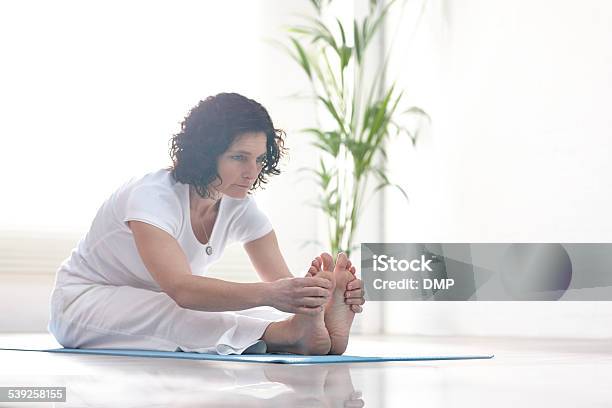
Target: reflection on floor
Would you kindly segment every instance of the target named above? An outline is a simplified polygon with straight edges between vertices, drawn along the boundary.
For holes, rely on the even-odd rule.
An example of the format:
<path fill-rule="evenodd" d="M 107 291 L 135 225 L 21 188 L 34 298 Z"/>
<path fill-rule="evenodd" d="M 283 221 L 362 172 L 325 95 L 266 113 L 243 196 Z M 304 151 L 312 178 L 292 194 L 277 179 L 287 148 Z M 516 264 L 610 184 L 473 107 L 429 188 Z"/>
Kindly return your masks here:
<path fill-rule="evenodd" d="M 203 406 L 224 407 L 404 407 L 408 406 L 429 407 L 503 407 L 532 406 L 547 407 L 612 406 L 612 340 L 539 340 L 498 338 L 366 337 L 353 337 L 346 354 L 359 355 L 395 355 L 496 354 L 492 360 L 336 364 L 300 366 L 124 357 L 0 351 L 0 386 L 67 386 L 67 403 L 39 403 L 30 406 L 85 407 L 199 407 Z M 32 335 L 0 334 L 0 347 L 58 347 L 48 335 Z M 12 406 L 26 407 L 25 402 Z M 12 405 L 0 403 L 0 407 Z"/>

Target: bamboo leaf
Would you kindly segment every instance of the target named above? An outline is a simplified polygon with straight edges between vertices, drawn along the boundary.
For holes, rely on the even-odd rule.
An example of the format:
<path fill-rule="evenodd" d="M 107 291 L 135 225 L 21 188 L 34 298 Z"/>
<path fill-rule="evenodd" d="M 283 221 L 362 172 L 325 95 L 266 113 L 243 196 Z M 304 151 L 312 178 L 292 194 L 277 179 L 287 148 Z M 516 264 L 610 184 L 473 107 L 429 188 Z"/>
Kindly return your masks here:
<path fill-rule="evenodd" d="M 407 114 L 416 115 L 421 118 L 425 118 L 428 124 L 431 124 L 431 118 L 425 111 L 420 108 L 414 106 L 410 108 L 403 111 L 402 114 Z M 420 134 L 420 126 L 416 128 L 414 133 L 410 132 L 407 128 L 404 127 L 398 128 L 398 133 L 400 129 L 406 133 L 410 138 L 413 146 L 415 146 L 418 138 Z"/>
<path fill-rule="evenodd" d="M 404 197 L 405 199 L 409 201 L 408 195 L 405 191 L 399 184 L 391 183 L 382 168 L 378 167 L 372 167 L 372 170 L 376 176 L 380 179 L 380 184 L 373 191 L 376 192 L 383 188 L 388 186 L 397 188 Z"/>
<path fill-rule="evenodd" d="M 310 0 L 310 2 L 317 12 L 320 14 L 322 10 L 324 0 Z"/>
<path fill-rule="evenodd" d="M 353 26 L 354 34 L 354 46 L 355 50 L 356 58 L 359 64 L 361 64 L 361 59 L 362 51 L 361 44 L 359 27 L 357 21 L 358 20 L 354 20 L 354 28 Z"/>
<path fill-rule="evenodd" d="M 358 180 L 365 171 L 365 163 L 364 159 L 368 150 L 373 147 L 362 141 L 351 139 L 347 139 L 345 142 L 346 148 L 350 151 L 353 158 L 355 175 L 354 177 Z"/>
<path fill-rule="evenodd" d="M 397 184 L 391 184 L 391 186 L 396 187 L 400 192 L 406 200 L 408 202 L 410 201 L 408 196 L 404 189 L 399 185 Z"/>
<path fill-rule="evenodd" d="M 379 151 L 382 156 L 384 160 L 387 160 L 387 156 L 386 151 L 382 146 L 381 148 L 380 146 Z"/>
<path fill-rule="evenodd" d="M 414 114 L 421 115 L 431 122 L 431 118 L 430 117 L 425 111 L 418 107 L 413 106 L 403 111 L 402 110 L 402 114 Z"/>
<path fill-rule="evenodd" d="M 297 26 L 293 27 L 288 27 L 285 31 L 292 33 L 301 34 L 305 35 L 312 34 L 312 29 L 311 27 L 303 26 Z"/>
<path fill-rule="evenodd" d="M 317 170 L 314 169 L 309 167 L 302 167 L 297 170 L 299 172 L 297 173 L 309 172 L 311 173 L 318 174 Z"/>
<path fill-rule="evenodd" d="M 335 39 L 329 28 L 319 19 L 315 18 L 307 17 L 305 18 L 312 23 L 313 35 L 315 35 L 316 40 L 322 40 L 326 43 L 340 56 L 340 53 Z"/>
<path fill-rule="evenodd" d="M 340 30 L 342 42 L 343 47 L 344 46 L 346 45 L 346 41 L 345 32 L 343 28 L 343 26 L 341 22 L 337 17 L 336 20 Z"/>
<path fill-rule="evenodd" d="M 394 83 L 388 91 L 383 100 L 378 103 L 374 116 L 370 125 L 367 140 L 370 145 L 374 139 L 374 138 L 379 131 L 382 125 L 384 120 L 387 113 L 387 106 L 392 95 L 394 88 Z"/>
<path fill-rule="evenodd" d="M 325 63 L 327 68 L 327 72 L 331 81 L 330 81 L 332 86 L 336 93 L 336 97 L 341 101 L 342 101 L 342 91 L 340 88 L 336 79 L 336 76 L 327 56 L 324 52 L 322 58 L 323 59 Z M 342 79 L 343 77 L 343 71 L 341 71 L 340 75 Z"/>
<path fill-rule="evenodd" d="M 352 53 L 352 49 L 351 47 L 343 46 L 341 50 L 341 59 L 340 57 L 341 65 L 341 70 L 343 70 L 347 67 L 351 57 Z"/>
<path fill-rule="evenodd" d="M 409 198 L 407 194 L 403 188 L 399 185 L 398 184 L 386 183 L 381 183 L 374 189 L 372 194 L 374 194 L 383 188 L 388 187 L 395 187 L 402 195 L 406 200 L 408 202 L 410 202 Z"/>
<path fill-rule="evenodd" d="M 388 12 L 390 7 L 394 4 L 396 0 L 391 0 L 383 9 L 374 21 L 372 25 L 368 28 L 366 23 L 368 22 L 364 18 L 364 34 L 363 32 L 364 40 L 364 50 L 367 45 L 374 35 L 378 29 Z"/>
<path fill-rule="evenodd" d="M 319 100 L 321 101 L 338 124 L 343 134 L 346 134 L 344 126 L 344 124 L 332 102 L 320 96 L 319 95 Z"/>
<path fill-rule="evenodd" d="M 377 167 L 373 167 L 373 170 L 378 177 L 380 178 L 382 183 L 390 184 L 388 183 L 390 183 L 386 175 L 382 170 L 381 168 Z"/>
<path fill-rule="evenodd" d="M 330 153 L 332 156 L 337 157 L 338 155 L 341 142 L 341 138 L 337 131 L 330 131 L 324 132 L 318 129 L 314 128 L 309 128 L 301 131 L 312 134 L 318 139 L 314 143 L 322 149 Z"/>
<path fill-rule="evenodd" d="M 373 106 L 367 106 L 365 111 L 364 114 L 362 126 L 362 130 L 365 130 L 369 128 L 372 116 L 374 115 L 377 108 L 376 104 Z"/>
<path fill-rule="evenodd" d="M 291 36 L 290 39 L 292 42 L 298 53 L 299 58 L 298 61 L 304 70 L 307 74 L 309 78 L 312 78 L 312 72 L 311 72 L 309 60 L 304 49 L 297 39 Z"/>
<path fill-rule="evenodd" d="M 368 17 L 366 16 L 363 21 L 362 24 L 362 29 L 361 31 L 363 48 L 364 54 L 368 44 Z"/>

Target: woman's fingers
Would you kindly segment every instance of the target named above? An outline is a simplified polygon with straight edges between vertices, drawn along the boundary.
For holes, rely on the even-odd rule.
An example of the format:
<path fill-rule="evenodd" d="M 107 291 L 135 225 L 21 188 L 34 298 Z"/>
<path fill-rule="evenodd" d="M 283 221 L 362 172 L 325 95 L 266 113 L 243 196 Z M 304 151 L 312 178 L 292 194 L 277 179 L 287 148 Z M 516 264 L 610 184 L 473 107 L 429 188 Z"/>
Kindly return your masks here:
<path fill-rule="evenodd" d="M 363 288 L 363 284 L 361 280 L 357 278 L 348 283 L 347 286 L 347 290 L 350 291 Z"/>
<path fill-rule="evenodd" d="M 332 282 L 328 279 L 322 278 L 316 277 L 295 278 L 295 282 L 299 285 L 303 287 L 309 287 L 313 286 L 316 287 L 320 287 L 330 289 L 332 286 Z"/>
<path fill-rule="evenodd" d="M 361 313 L 363 309 L 360 305 L 363 305 L 365 302 L 363 284 L 360 279 L 355 278 L 355 279 L 347 284 L 347 290 L 344 294 L 345 298 L 345 303 L 351 306 L 351 310 L 356 313 Z"/>
<path fill-rule="evenodd" d="M 327 303 L 328 299 L 325 297 L 303 297 L 296 301 L 299 305 L 299 306 L 314 307 L 321 306 Z"/>
<path fill-rule="evenodd" d="M 364 294 L 363 290 L 361 289 L 353 289 L 355 290 L 346 291 L 344 295 L 345 295 L 345 298 L 362 298 Z"/>
<path fill-rule="evenodd" d="M 310 267 L 307 272 L 305 276 L 306 277 L 311 277 L 315 275 L 318 271 L 318 269 L 314 266 L 310 266 Z"/>
<path fill-rule="evenodd" d="M 348 260 L 346 269 L 350 271 L 355 277 L 356 274 L 356 269 L 355 267 L 350 260 Z"/>
<path fill-rule="evenodd" d="M 363 308 L 359 305 L 350 305 L 351 309 L 354 313 L 361 313 L 363 310 Z"/>
<path fill-rule="evenodd" d="M 327 289 L 319 287 L 306 287 L 299 290 L 298 293 L 300 296 L 309 297 L 322 297 L 329 298 L 331 292 Z"/>

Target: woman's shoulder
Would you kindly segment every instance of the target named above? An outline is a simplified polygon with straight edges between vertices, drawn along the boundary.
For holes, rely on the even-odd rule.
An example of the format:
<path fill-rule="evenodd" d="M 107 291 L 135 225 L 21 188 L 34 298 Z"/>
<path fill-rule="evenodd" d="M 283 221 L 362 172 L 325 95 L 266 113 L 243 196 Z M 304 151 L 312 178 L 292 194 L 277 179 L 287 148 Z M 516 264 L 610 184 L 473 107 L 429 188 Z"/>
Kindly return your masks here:
<path fill-rule="evenodd" d="M 150 189 L 157 189 L 161 191 L 172 191 L 179 194 L 185 187 L 183 184 L 176 181 L 168 169 L 156 169 L 152 170 L 144 171 L 132 177 L 126 184 L 132 189 L 140 188 L 146 186 Z"/>
<path fill-rule="evenodd" d="M 168 173 L 161 171 L 153 171 L 139 176 L 127 187 L 124 194 L 120 194 L 116 202 L 117 208 L 117 215 L 124 223 L 131 220 L 144 221 L 163 229 L 177 239 L 185 217 L 185 210 L 188 206 L 186 191 L 176 191 L 168 178 Z"/>
<path fill-rule="evenodd" d="M 172 175 L 166 169 L 161 169 L 142 173 L 135 176 L 122 187 L 117 194 L 119 202 L 123 204 L 131 203 L 139 203 L 143 205 L 157 205 L 162 202 L 166 203 L 174 209 L 183 209 L 186 205 L 188 209 L 188 195 L 187 186 L 173 181 Z"/>
<path fill-rule="evenodd" d="M 255 199 L 252 195 L 248 195 L 244 198 L 239 199 L 224 195 L 222 200 L 222 204 L 223 204 L 227 212 L 232 214 L 237 217 L 242 217 L 243 215 L 247 215 L 254 212 L 259 212 L 258 207 Z"/>
<path fill-rule="evenodd" d="M 146 184 L 146 183 L 163 185 L 164 184 L 171 185 L 177 183 L 174 179 L 170 170 L 164 168 L 160 169 L 150 169 L 144 170 L 135 175 L 132 179 L 141 184 Z"/>
<path fill-rule="evenodd" d="M 234 240 L 244 243 L 249 242 L 262 236 L 272 230 L 272 225 L 266 214 L 258 208 L 255 198 L 250 195 L 243 199 L 228 198 L 227 202 L 233 209 L 227 212 L 233 211 L 233 215 L 227 215 L 230 220 L 230 234 Z"/>

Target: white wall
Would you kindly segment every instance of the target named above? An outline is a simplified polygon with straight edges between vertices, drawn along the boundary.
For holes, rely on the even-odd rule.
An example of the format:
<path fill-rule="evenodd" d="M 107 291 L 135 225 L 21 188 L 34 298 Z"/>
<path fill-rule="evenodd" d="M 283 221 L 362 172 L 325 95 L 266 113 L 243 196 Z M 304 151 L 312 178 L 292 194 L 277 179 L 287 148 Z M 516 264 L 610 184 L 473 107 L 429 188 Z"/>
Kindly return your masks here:
<path fill-rule="evenodd" d="M 427 1 L 423 17 L 414 35 L 410 37 L 423 0 L 409 3 L 404 14 L 405 22 L 396 42 L 392 72 L 408 95 L 408 101 L 429 111 L 434 125 L 415 151 L 406 141 L 394 143 L 389 173 L 405 187 L 412 201 L 407 206 L 398 195 L 388 194 L 386 242 L 612 242 L 612 218 L 608 215 L 612 204 L 612 117 L 609 112 L 612 101 L 612 46 L 612 3 L 605 1 L 489 1 L 485 0 Z M 549 303 L 461 302 L 454 303 L 415 302 L 387 304 L 386 330 L 393 333 L 612 337 L 612 302 L 553 302 Z"/>
<path fill-rule="evenodd" d="M 277 126 L 287 129 L 291 160 L 285 164 L 289 173 L 314 158 L 303 149 L 308 144 L 295 131 L 306 125 L 314 113 L 301 103 L 281 98 L 304 84 L 297 68 L 286 56 L 265 42 L 266 38 L 277 37 L 289 11 L 301 11 L 294 4 L 290 7 L 283 2 L 183 1 L 168 3 L 140 1 L 132 2 L 112 1 L 101 3 L 28 1 L 3 5 L 0 15 L 0 36 L 12 39 L 3 43 L 3 63 L 0 67 L 0 109 L 3 113 L 0 128 L 5 157 L 0 162 L 0 182 L 10 194 L 1 204 L 0 227 L 4 230 L 86 231 L 98 208 L 111 192 L 134 174 L 169 165 L 168 140 L 190 108 L 204 97 L 225 91 L 235 91 L 258 100 L 266 106 Z M 262 194 L 262 204 L 269 209 L 282 229 L 283 213 L 274 209 L 285 208 L 288 204 L 268 197 L 294 183 L 287 176 L 271 182 L 269 194 Z M 311 214 L 305 209 L 308 216 L 294 218 L 306 221 L 292 230 L 308 236 L 313 236 L 315 223 L 306 222 Z M 294 204 L 299 197 L 291 196 L 289 204 L 301 212 L 302 207 Z"/>
<path fill-rule="evenodd" d="M 315 195 L 308 189 L 296 189 L 297 168 L 317 162 L 306 137 L 296 130 L 313 125 L 314 111 L 310 104 L 286 97 L 308 86 L 296 65 L 282 52 L 266 43 L 266 39 L 279 37 L 281 26 L 291 21 L 290 13 L 310 11 L 308 1 L 293 4 L 281 1 L 232 1 L 123 2 L 111 1 L 102 3 L 25 1 L 0 5 L 0 32 L 3 62 L 0 66 L 0 136 L 5 154 L 0 163 L 0 181 L 4 191 L 0 205 L 0 309 L 0 331 L 44 331 L 54 272 L 81 235 L 86 232 L 99 206 L 117 187 L 135 174 L 169 165 L 168 140 L 190 108 L 202 98 L 224 91 L 235 91 L 260 101 L 268 110 L 277 126 L 286 130 L 290 157 L 283 165 L 284 175 L 272 179 L 266 190 L 255 194 L 260 206 L 268 214 L 275 227 L 286 260 L 295 274 L 305 273 L 312 257 L 322 248 L 302 247 L 303 242 L 317 236 L 319 227 L 315 210 L 303 204 Z M 245 280 L 257 280 L 240 248 L 233 248 L 215 268 L 216 275 Z M 70 237 L 42 256 L 34 245 L 49 246 L 65 235 Z M 32 268 L 25 275 L 21 272 L 26 261 Z"/>

